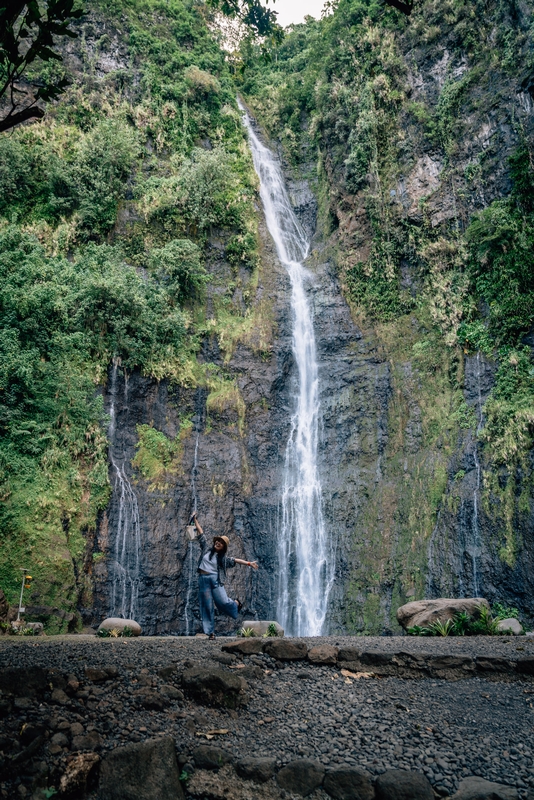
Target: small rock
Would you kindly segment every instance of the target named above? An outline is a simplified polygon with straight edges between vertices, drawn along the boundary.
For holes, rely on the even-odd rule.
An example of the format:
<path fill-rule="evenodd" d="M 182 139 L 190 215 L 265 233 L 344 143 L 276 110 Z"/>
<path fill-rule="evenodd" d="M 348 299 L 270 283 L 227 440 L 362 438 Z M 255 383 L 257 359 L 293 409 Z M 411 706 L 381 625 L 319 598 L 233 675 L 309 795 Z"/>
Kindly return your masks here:
<path fill-rule="evenodd" d="M 165 680 L 170 680 L 171 678 L 176 676 L 177 672 L 177 665 L 170 665 L 159 669 L 157 673 L 159 677 Z"/>
<path fill-rule="evenodd" d="M 359 662 L 360 655 L 361 651 L 359 649 L 352 647 L 348 647 L 344 648 L 340 648 L 338 655 L 338 660 L 344 662 Z"/>
<path fill-rule="evenodd" d="M 117 630 L 122 633 L 126 627 L 130 628 L 133 636 L 140 636 L 142 631 L 141 626 L 134 620 L 118 618 L 106 618 L 99 626 L 98 630 Z"/>
<path fill-rule="evenodd" d="M 523 628 L 517 619 L 513 618 L 505 618 L 507 619 L 500 620 L 497 624 L 497 630 L 502 634 L 506 634 L 521 635 L 523 632 Z"/>
<path fill-rule="evenodd" d="M 159 691 L 167 698 L 172 701 L 180 701 L 184 699 L 184 696 L 183 692 L 172 685 L 166 684 L 159 687 Z"/>
<path fill-rule="evenodd" d="M 104 800 L 183 800 L 184 796 L 179 779 L 179 770 L 176 757 L 174 741 L 171 737 L 165 737 L 119 747 L 110 752 L 102 761 L 99 789 L 99 796 Z"/>
<path fill-rule="evenodd" d="M 72 736 L 78 736 L 83 735 L 84 731 L 84 728 L 82 724 L 78 722 L 77 722 L 70 724 L 70 731 Z"/>
<path fill-rule="evenodd" d="M 452 796 L 451 800 L 518 800 L 519 796 L 517 790 L 513 787 L 490 782 L 480 777 L 470 776 L 460 782 L 457 792 Z"/>
<path fill-rule="evenodd" d="M 238 653 L 246 655 L 257 654 L 262 652 L 266 640 L 253 637 L 249 638 L 245 638 L 241 640 L 229 642 L 222 645 L 222 651 L 232 654 Z"/>
<path fill-rule="evenodd" d="M 334 646 L 325 644 L 313 647 L 308 651 L 307 656 L 308 659 L 311 663 L 323 665 L 335 665 L 338 659 L 339 649 Z"/>
<path fill-rule="evenodd" d="M 308 649 L 305 642 L 295 641 L 283 639 L 270 639 L 266 641 L 264 648 L 265 653 L 271 657 L 281 661 L 289 661 L 302 660 L 306 658 Z"/>
<path fill-rule="evenodd" d="M 427 778 L 422 774 L 417 772 L 410 772 L 402 770 L 388 770 L 377 778 L 375 785 L 376 800 L 434 800 L 434 793 L 431 785 Z"/>
<path fill-rule="evenodd" d="M 97 731 L 91 731 L 84 735 L 78 735 L 73 737 L 71 748 L 73 750 L 88 750 L 93 751 L 100 748 L 102 745 L 102 739 L 100 735 Z"/>
<path fill-rule="evenodd" d="M 108 680 L 110 676 L 108 674 L 106 670 L 97 668 L 93 668 L 87 667 L 85 671 L 86 678 L 90 681 L 94 683 L 102 682 Z"/>
<path fill-rule="evenodd" d="M 51 741 L 50 739 L 52 745 L 56 745 L 62 747 L 68 746 L 69 742 L 67 737 L 63 732 L 58 732 L 52 736 Z"/>
<path fill-rule="evenodd" d="M 235 770 L 240 777 L 260 783 L 268 781 L 274 775 L 276 762 L 275 758 L 259 758 L 250 757 L 242 759 L 235 764 Z"/>
<path fill-rule="evenodd" d="M 329 771 L 326 775 L 324 781 L 324 788 L 327 793 L 336 800 L 373 800 L 374 796 L 374 790 L 371 781 L 371 776 L 360 768 L 342 766 Z"/>
<path fill-rule="evenodd" d="M 273 626 L 276 631 L 276 637 L 284 637 L 284 629 L 275 621 L 244 620 L 242 625 L 243 629 L 250 629 L 254 631 L 254 636 L 261 637 L 268 633 L 269 626 Z"/>
<path fill-rule="evenodd" d="M 165 707 L 165 702 L 162 696 L 157 692 L 150 689 L 142 689 L 135 693 L 135 697 L 140 704 L 146 709 L 149 710 L 162 711 Z"/>
<path fill-rule="evenodd" d="M 316 789 L 322 784 L 325 772 L 324 767 L 318 762 L 307 759 L 299 759 L 291 762 L 281 769 L 276 775 L 276 779 L 280 787 L 286 791 L 296 793 L 302 796 L 306 796 Z"/>
<path fill-rule="evenodd" d="M 216 653 L 211 656 L 216 662 L 224 664 L 228 666 L 234 664 L 236 661 L 236 656 L 229 653 Z"/>
<path fill-rule="evenodd" d="M 60 705 L 65 705 L 69 703 L 69 697 L 62 689 L 56 688 L 51 693 L 51 701 Z"/>
<path fill-rule="evenodd" d="M 101 759 L 96 753 L 84 753 L 68 756 L 65 771 L 61 777 L 59 787 L 61 794 L 66 795 L 74 795 L 77 797 L 82 797 L 90 784 L 93 773 L 96 772 L 95 768 Z"/>
<path fill-rule="evenodd" d="M 216 770 L 229 763 L 233 762 L 233 756 L 225 750 L 215 746 L 205 745 L 201 745 L 194 749 L 192 754 L 197 768 L 202 769 Z"/>

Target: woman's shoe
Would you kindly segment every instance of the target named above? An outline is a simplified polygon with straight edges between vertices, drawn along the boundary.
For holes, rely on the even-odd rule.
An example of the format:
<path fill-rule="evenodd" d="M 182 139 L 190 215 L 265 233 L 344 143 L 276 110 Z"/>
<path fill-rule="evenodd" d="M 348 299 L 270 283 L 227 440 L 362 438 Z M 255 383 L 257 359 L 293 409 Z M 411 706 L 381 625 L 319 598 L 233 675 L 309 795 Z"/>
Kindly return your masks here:
<path fill-rule="evenodd" d="M 236 599 L 238 613 L 240 613 L 243 607 L 243 603 L 238 599 Z"/>
<path fill-rule="evenodd" d="M 215 640 L 216 638 L 216 637 L 214 633 L 213 633 L 209 635 L 208 639 L 211 640 Z"/>

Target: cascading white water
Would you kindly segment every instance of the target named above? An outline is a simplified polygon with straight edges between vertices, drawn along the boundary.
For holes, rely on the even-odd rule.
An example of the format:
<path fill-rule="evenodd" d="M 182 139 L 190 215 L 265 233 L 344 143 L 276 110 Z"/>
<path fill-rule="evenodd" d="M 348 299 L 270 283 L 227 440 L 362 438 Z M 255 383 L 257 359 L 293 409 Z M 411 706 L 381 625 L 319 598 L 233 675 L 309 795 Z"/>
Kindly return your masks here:
<path fill-rule="evenodd" d="M 118 518 L 115 537 L 114 558 L 110 564 L 111 589 L 110 606 L 110 616 L 116 616 L 126 619 L 138 619 L 138 604 L 141 540 L 139 511 L 137 498 L 124 469 L 124 458 L 117 455 L 115 438 L 116 428 L 116 407 L 118 360 L 114 358 L 112 370 L 110 388 L 110 422 L 108 430 L 110 461 L 115 474 L 114 485 L 114 493 L 118 507 Z"/>
<path fill-rule="evenodd" d="M 188 561 L 188 579 L 184 609 L 185 623 L 185 635 L 189 637 L 191 630 L 192 617 L 191 610 L 191 602 L 193 594 L 193 589 L 195 569 L 194 548 L 194 542 L 190 541 L 188 544 L 187 563 Z M 191 490 L 193 501 L 193 511 L 197 513 L 198 498 L 196 486 L 196 480 L 198 468 L 198 452 L 200 432 L 201 427 L 200 420 L 200 415 L 197 411 L 197 419 L 195 424 L 196 432 L 193 467 L 191 477 Z"/>
<path fill-rule="evenodd" d="M 317 465 L 318 424 L 319 418 L 318 373 L 314 328 L 306 287 L 311 275 L 303 265 L 309 250 L 309 241 L 291 206 L 280 167 L 271 151 L 258 140 L 244 107 L 239 103 L 249 138 L 255 168 L 260 180 L 260 192 L 267 224 L 281 262 L 287 270 L 291 284 L 291 304 L 293 323 L 293 352 L 298 372 L 298 389 L 295 397 L 290 433 L 286 449 L 281 521 L 278 533 L 278 596 L 277 619 L 289 634 L 300 636 L 315 636 L 323 634 L 329 596 L 334 577 L 334 559 L 324 523 L 321 486 Z"/>

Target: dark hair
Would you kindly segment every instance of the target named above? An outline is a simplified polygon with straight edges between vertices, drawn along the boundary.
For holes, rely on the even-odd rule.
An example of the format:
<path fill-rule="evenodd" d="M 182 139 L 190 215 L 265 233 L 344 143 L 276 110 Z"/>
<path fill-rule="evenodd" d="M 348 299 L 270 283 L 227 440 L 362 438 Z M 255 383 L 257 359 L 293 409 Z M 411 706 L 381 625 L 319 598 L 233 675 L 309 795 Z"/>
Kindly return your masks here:
<path fill-rule="evenodd" d="M 222 567 L 223 561 L 223 559 L 226 553 L 227 548 L 225 547 L 224 551 L 220 552 L 216 551 L 215 546 L 215 541 L 210 551 L 209 559 L 212 560 L 214 554 L 216 554 L 219 567 Z M 223 544 L 225 544 L 224 541 Z"/>

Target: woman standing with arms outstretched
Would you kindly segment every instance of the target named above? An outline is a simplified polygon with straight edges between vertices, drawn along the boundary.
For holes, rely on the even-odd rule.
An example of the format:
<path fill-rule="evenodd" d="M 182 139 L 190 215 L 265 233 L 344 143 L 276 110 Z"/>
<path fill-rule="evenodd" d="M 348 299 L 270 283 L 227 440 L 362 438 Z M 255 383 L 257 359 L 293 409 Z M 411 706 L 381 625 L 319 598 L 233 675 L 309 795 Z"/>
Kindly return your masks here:
<path fill-rule="evenodd" d="M 233 567 L 237 564 L 258 569 L 257 561 L 250 562 L 228 556 L 227 552 L 229 541 L 227 536 L 213 536 L 213 544 L 210 548 L 194 511 L 191 519 L 195 526 L 198 533 L 198 541 L 201 547 L 201 553 L 198 564 L 199 604 L 203 630 L 210 640 L 215 639 L 214 627 L 215 623 L 214 614 L 214 606 L 217 606 L 218 611 L 235 620 L 242 606 L 241 601 L 228 598 L 224 585 L 228 568 Z"/>

